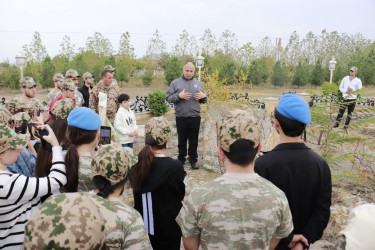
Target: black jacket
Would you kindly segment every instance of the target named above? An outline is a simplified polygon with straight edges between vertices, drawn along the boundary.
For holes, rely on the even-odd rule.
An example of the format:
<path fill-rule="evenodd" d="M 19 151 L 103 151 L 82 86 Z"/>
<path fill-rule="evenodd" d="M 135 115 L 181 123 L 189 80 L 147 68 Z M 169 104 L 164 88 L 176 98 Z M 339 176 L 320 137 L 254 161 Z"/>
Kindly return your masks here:
<path fill-rule="evenodd" d="M 275 147 L 273 150 L 258 158 L 255 163 L 255 172 L 270 181 L 284 192 L 288 200 L 293 219 L 294 229 L 292 233 L 286 238 L 281 240 L 276 249 L 290 249 L 286 246 L 290 243 L 294 234 L 302 234 L 308 240 L 310 244 L 321 238 L 322 234 L 328 223 L 330 215 L 331 198 L 332 186 L 330 169 L 327 163 L 321 156 L 314 152 L 303 143 L 282 143 Z"/>

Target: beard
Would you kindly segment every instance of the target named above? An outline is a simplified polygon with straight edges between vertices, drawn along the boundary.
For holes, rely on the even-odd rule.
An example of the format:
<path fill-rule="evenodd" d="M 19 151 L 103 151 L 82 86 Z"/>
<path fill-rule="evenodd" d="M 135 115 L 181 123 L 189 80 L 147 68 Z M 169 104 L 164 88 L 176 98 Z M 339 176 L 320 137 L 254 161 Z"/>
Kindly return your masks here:
<path fill-rule="evenodd" d="M 25 92 L 25 96 L 29 98 L 34 98 L 35 96 L 35 94 L 31 93 Z"/>

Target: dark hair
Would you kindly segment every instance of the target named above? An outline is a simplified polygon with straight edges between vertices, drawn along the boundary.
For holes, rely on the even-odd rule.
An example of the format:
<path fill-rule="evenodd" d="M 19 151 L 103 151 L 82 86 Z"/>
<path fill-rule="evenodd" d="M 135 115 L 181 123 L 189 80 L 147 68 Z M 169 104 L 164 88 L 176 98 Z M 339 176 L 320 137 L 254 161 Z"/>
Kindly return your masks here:
<path fill-rule="evenodd" d="M 95 175 L 92 180 L 95 187 L 95 188 L 99 190 L 100 191 L 96 194 L 104 198 L 106 198 L 111 194 L 119 187 L 124 186 L 127 180 L 127 178 L 124 179 L 114 185 L 111 185 L 110 181 L 108 180 L 104 177 L 100 175 Z"/>
<path fill-rule="evenodd" d="M 70 145 L 66 153 L 65 157 L 65 161 L 67 177 L 67 183 L 65 187 L 66 192 L 77 192 L 78 186 L 78 178 L 79 160 L 79 156 L 78 152 L 77 147 L 84 144 L 88 144 L 94 141 L 97 135 L 97 130 L 91 131 L 82 129 L 72 126 L 68 126 L 66 133 L 66 138 Z M 69 170 L 69 175 L 68 173 Z"/>
<path fill-rule="evenodd" d="M 138 155 L 138 161 L 130 170 L 128 174 L 131 186 L 134 192 L 140 191 L 142 185 L 148 178 L 153 164 L 155 160 L 155 157 L 151 149 L 166 149 L 166 143 L 162 145 L 156 145 L 156 142 L 153 137 L 149 135 L 145 137 L 145 145 Z"/>
<path fill-rule="evenodd" d="M 275 108 L 275 119 L 278 120 L 279 123 L 283 132 L 286 136 L 293 137 L 301 136 L 306 127 L 306 124 L 304 124 L 296 120 L 291 120 L 293 119 L 288 118 L 283 115 Z"/>
<path fill-rule="evenodd" d="M 103 70 L 102 73 L 102 77 L 104 77 L 108 74 L 106 73 L 113 73 L 113 71 L 107 70 Z"/>
<path fill-rule="evenodd" d="M 126 101 L 130 99 L 129 95 L 125 93 L 121 94 L 118 96 L 118 103 L 120 103 L 120 104 L 124 101 Z"/>
<path fill-rule="evenodd" d="M 49 175 L 51 166 L 52 164 L 52 153 L 43 150 L 43 147 L 39 147 L 38 149 L 36 161 L 36 176 L 39 177 L 45 177 Z M 65 138 L 65 132 L 67 127 L 67 123 L 66 119 L 55 120 L 53 119 L 48 122 L 48 123 L 51 128 L 54 132 L 59 143 L 61 145 L 65 144 L 67 142 Z M 68 176 L 68 170 L 67 168 L 66 173 Z"/>
<path fill-rule="evenodd" d="M 258 146 L 254 148 L 254 142 L 246 139 L 237 139 L 230 147 L 230 152 L 223 151 L 225 155 L 232 163 L 245 167 L 254 161 L 257 152 L 259 147 L 259 144 Z"/>

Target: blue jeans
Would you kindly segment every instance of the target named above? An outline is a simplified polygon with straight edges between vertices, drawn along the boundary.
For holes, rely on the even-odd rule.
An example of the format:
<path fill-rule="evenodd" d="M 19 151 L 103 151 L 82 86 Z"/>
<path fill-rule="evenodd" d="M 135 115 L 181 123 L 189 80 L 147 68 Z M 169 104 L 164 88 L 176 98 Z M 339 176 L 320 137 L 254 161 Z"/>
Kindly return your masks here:
<path fill-rule="evenodd" d="M 123 147 L 129 147 L 133 149 L 133 143 L 125 143 L 127 144 L 122 144 Z"/>

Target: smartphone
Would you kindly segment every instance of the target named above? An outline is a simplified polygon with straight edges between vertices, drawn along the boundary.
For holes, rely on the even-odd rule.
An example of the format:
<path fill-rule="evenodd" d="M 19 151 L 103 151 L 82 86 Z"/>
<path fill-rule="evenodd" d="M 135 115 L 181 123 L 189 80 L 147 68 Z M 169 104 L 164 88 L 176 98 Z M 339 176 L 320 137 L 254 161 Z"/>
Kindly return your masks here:
<path fill-rule="evenodd" d="M 43 150 L 46 152 L 52 152 L 52 145 L 43 139 L 44 134 L 45 135 L 47 136 L 49 133 L 47 129 L 40 129 L 38 130 L 42 146 Z"/>
<path fill-rule="evenodd" d="M 100 133 L 100 143 L 98 143 L 102 145 L 109 144 L 111 143 L 111 128 L 108 126 L 101 126 Z"/>

